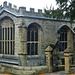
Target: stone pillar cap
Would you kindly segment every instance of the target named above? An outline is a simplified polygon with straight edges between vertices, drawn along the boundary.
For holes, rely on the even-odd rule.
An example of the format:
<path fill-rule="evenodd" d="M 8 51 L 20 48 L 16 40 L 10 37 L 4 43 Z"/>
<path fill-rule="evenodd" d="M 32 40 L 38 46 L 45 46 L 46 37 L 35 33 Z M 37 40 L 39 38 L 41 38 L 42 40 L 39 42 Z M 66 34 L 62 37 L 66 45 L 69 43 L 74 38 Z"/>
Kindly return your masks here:
<path fill-rule="evenodd" d="M 64 50 L 64 53 L 73 53 L 74 52 L 73 49 L 74 48 L 68 47 Z"/>
<path fill-rule="evenodd" d="M 51 52 L 52 50 L 52 49 L 49 45 L 45 50 L 45 52 Z"/>

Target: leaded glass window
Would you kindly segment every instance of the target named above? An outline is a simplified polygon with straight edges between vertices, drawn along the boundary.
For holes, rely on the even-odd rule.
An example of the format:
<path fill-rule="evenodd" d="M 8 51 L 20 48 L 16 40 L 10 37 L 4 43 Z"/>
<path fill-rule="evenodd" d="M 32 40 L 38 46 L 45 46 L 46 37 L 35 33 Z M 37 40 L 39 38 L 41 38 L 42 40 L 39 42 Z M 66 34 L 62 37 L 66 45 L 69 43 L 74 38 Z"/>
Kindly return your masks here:
<path fill-rule="evenodd" d="M 60 36 L 59 40 L 60 44 L 60 50 L 61 52 L 65 50 L 64 49 L 68 48 L 67 47 L 67 30 L 65 28 L 61 28 L 59 31 Z"/>
<path fill-rule="evenodd" d="M 14 29 L 15 31 L 14 26 L 14 24 L 12 20 L 10 18 L 6 17 L 2 19 L 0 25 L 0 54 L 5 54 L 14 55 L 14 46 L 15 40 L 14 35 L 15 37 Z"/>
<path fill-rule="evenodd" d="M 38 29 L 35 24 L 33 24 L 29 26 L 27 30 L 27 49 L 28 55 L 37 55 L 38 53 Z"/>

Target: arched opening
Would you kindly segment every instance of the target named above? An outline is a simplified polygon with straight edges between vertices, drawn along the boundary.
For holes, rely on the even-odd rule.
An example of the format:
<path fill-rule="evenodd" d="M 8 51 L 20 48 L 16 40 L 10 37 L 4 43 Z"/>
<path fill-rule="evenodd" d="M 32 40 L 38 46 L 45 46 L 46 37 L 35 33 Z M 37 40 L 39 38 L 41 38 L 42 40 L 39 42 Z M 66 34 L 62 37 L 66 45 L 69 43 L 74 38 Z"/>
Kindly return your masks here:
<path fill-rule="evenodd" d="M 27 42 L 28 40 L 27 47 L 27 51 L 28 55 L 37 55 L 38 53 L 37 49 L 38 51 L 38 29 L 37 28 L 34 24 L 30 26 L 27 31 Z"/>
<path fill-rule="evenodd" d="M 60 52 L 63 52 L 67 47 L 67 29 L 65 28 L 61 28 L 58 32 L 59 36 L 60 35 L 58 39 L 59 39 L 59 42 Z"/>
<path fill-rule="evenodd" d="M 62 46 L 64 52 L 64 48 L 65 49 L 68 47 L 73 48 L 73 41 L 74 43 L 73 38 L 73 30 L 71 30 L 71 28 L 67 25 L 64 24 L 62 25 L 58 28 L 57 34 L 59 34 L 58 39 L 60 43 L 61 46 L 61 41 L 63 43 L 62 45 L 63 47 Z"/>
<path fill-rule="evenodd" d="M 0 54 L 5 54 L 14 55 L 14 50 L 15 36 L 15 28 L 13 27 L 15 27 L 13 22 L 11 18 L 7 17 L 5 17 L 1 19 L 0 22 Z"/>
<path fill-rule="evenodd" d="M 29 25 L 27 29 L 27 51 L 28 55 L 36 55 L 41 54 L 41 27 L 39 26 L 40 25 L 34 22 L 30 24 Z"/>

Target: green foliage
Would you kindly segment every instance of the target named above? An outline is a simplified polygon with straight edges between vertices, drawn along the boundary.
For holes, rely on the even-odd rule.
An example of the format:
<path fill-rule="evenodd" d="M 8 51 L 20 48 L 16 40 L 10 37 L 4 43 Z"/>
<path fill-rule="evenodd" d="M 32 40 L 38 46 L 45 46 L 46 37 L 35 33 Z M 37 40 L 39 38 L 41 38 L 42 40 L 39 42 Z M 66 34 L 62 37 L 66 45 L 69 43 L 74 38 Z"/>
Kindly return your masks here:
<path fill-rule="evenodd" d="M 75 12 L 75 0 L 56 0 L 57 4 L 59 5 L 59 9 L 62 10 L 65 16 L 65 18 L 69 18 L 71 21 L 75 20 L 75 14 L 74 16 Z"/>
<path fill-rule="evenodd" d="M 54 8 L 50 7 L 50 9 L 45 8 L 44 11 L 43 16 L 51 18 L 64 18 L 63 13 L 58 7 L 56 10 Z"/>
<path fill-rule="evenodd" d="M 68 1 L 69 0 L 56 0 L 57 4 L 61 5 L 65 5 Z"/>
<path fill-rule="evenodd" d="M 56 0 L 56 2 L 58 6 L 58 7 L 59 8 L 55 9 L 51 7 L 50 8 L 50 9 L 45 8 L 44 11 L 43 16 L 53 18 L 62 18 L 60 19 L 65 18 L 67 18 L 71 20 L 71 21 L 75 20 L 75 0 Z"/>

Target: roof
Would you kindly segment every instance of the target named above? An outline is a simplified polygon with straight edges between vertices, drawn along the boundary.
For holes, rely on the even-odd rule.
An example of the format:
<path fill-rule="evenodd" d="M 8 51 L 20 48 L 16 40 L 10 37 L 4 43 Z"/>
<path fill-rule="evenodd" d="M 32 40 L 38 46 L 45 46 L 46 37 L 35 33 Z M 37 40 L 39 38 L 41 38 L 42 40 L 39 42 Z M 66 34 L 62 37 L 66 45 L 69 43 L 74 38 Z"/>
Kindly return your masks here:
<path fill-rule="evenodd" d="M 65 21 L 70 22 L 70 20 L 64 19 L 51 18 L 41 17 L 34 16 L 22 15 L 17 15 L 14 13 L 6 9 L 3 9 L 0 13 L 0 15 L 4 13 L 5 12 L 6 12 L 16 17 L 21 17 L 34 18 L 39 19 L 50 20 L 61 21 Z M 75 22 L 75 21 L 74 20 L 74 22 Z"/>

